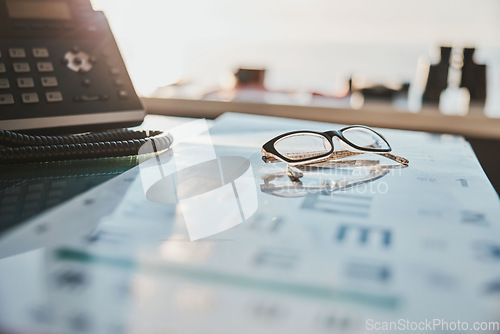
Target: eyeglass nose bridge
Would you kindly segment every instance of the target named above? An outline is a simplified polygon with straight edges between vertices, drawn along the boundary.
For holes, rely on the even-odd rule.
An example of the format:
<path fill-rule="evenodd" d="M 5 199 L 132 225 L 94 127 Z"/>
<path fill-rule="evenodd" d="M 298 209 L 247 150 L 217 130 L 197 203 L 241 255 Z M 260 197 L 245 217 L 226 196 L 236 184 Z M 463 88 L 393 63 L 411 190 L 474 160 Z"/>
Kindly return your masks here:
<path fill-rule="evenodd" d="M 337 139 L 337 143 L 341 144 L 342 146 L 345 142 L 345 141 L 342 134 L 338 131 L 336 130 L 333 130 L 324 132 L 323 133 L 330 141 L 332 145 L 332 150 L 335 145 L 334 140 L 335 136 Z"/>
<path fill-rule="evenodd" d="M 332 131 L 327 131 L 323 133 L 333 139 L 335 137 L 342 138 L 342 136 L 340 132 L 336 130 L 330 130 Z"/>
<path fill-rule="evenodd" d="M 334 150 L 335 144 L 340 144 L 341 148 L 349 150 L 356 149 L 356 147 L 352 146 L 352 144 L 345 139 L 341 132 L 342 131 L 334 130 L 330 130 L 332 131 L 327 131 L 322 133 L 330 140 L 332 147 L 332 151 Z M 335 138 L 337 138 L 337 142 L 335 142 Z"/>

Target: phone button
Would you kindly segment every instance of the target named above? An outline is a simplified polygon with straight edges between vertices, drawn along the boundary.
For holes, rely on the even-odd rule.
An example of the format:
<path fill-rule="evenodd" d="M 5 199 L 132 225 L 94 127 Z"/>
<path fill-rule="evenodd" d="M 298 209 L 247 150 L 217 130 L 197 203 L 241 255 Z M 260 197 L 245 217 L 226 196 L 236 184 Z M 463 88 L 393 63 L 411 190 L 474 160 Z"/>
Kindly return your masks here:
<path fill-rule="evenodd" d="M 8 89 L 10 88 L 10 84 L 8 79 L 2 79 L 4 78 L 0 79 L 0 89 Z"/>
<path fill-rule="evenodd" d="M 32 53 L 33 51 L 33 56 L 36 58 L 47 58 L 49 57 L 49 53 L 47 48 L 33 48 Z"/>
<path fill-rule="evenodd" d="M 22 93 L 21 96 L 23 103 L 27 104 L 34 103 L 38 103 L 39 101 L 38 94 L 36 93 Z"/>
<path fill-rule="evenodd" d="M 19 73 L 25 73 L 30 72 L 30 67 L 29 63 L 13 63 L 13 66 L 14 72 Z"/>
<path fill-rule="evenodd" d="M 105 94 L 100 94 L 102 95 L 83 95 L 75 96 L 73 97 L 73 101 L 78 102 L 88 102 L 101 101 L 105 101 L 109 100 L 109 95 Z"/>
<path fill-rule="evenodd" d="M 0 94 L 0 105 L 3 105 L 14 104 L 14 98 L 12 94 Z"/>
<path fill-rule="evenodd" d="M 53 72 L 54 70 L 53 64 L 50 62 L 38 62 L 37 64 L 37 68 L 39 72 Z"/>
<path fill-rule="evenodd" d="M 69 69 L 75 72 L 81 72 L 79 73 L 87 72 L 91 70 L 93 66 L 90 60 L 90 56 L 86 53 L 82 51 L 76 51 L 79 50 L 76 46 L 70 51 L 69 51 L 64 55 L 63 62 Z"/>
<path fill-rule="evenodd" d="M 45 93 L 47 101 L 48 102 L 59 102 L 63 101 L 63 98 L 61 92 L 55 91 L 53 92 L 47 92 Z"/>
<path fill-rule="evenodd" d="M 88 102 L 97 101 L 99 100 L 99 96 L 97 95 L 87 96 L 89 95 L 79 95 L 81 96 L 76 96 L 72 99 L 76 102 Z"/>
<path fill-rule="evenodd" d="M 85 87 L 90 87 L 92 85 L 92 81 L 88 78 L 84 78 L 82 81 L 82 85 Z"/>
<path fill-rule="evenodd" d="M 6 72 L 6 68 L 4 63 L 0 63 L 0 73 L 4 73 Z"/>
<path fill-rule="evenodd" d="M 42 86 L 45 87 L 56 87 L 58 86 L 58 82 L 56 77 L 42 77 L 41 80 Z"/>
<path fill-rule="evenodd" d="M 17 78 L 17 84 L 19 88 L 32 88 L 35 86 L 34 83 L 34 79 L 32 78 Z"/>
<path fill-rule="evenodd" d="M 113 75 L 120 75 L 121 73 L 120 69 L 116 67 L 111 67 L 110 69 L 110 73 Z"/>
<path fill-rule="evenodd" d="M 11 58 L 26 58 L 26 54 L 25 49 L 21 48 L 9 48 L 9 54 Z"/>
<path fill-rule="evenodd" d="M 128 98 L 129 97 L 129 93 L 127 91 L 123 90 L 119 90 L 118 93 L 118 97 L 123 100 Z"/>

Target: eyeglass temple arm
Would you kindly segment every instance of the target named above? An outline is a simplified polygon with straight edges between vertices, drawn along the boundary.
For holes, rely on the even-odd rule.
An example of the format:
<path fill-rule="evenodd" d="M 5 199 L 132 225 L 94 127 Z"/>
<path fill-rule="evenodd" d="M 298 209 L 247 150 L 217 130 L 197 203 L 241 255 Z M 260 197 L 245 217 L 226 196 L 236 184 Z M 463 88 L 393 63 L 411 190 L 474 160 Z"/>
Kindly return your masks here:
<path fill-rule="evenodd" d="M 328 160 L 342 159 L 343 158 L 352 156 L 365 153 L 370 153 L 368 152 L 354 152 L 346 150 L 343 150 L 339 151 L 334 151 L 331 156 Z M 387 152 L 383 153 L 375 153 L 377 154 L 385 157 L 395 161 L 401 164 L 406 166 L 409 164 L 409 160 L 400 156 Z"/>
<path fill-rule="evenodd" d="M 409 164 L 409 160 L 403 157 L 387 152 L 388 153 L 377 153 L 377 154 L 385 157 L 395 161 L 405 166 L 408 166 Z"/>
<path fill-rule="evenodd" d="M 361 154 L 364 152 L 354 152 L 346 150 L 341 150 L 339 151 L 335 151 L 329 156 L 324 160 L 334 160 L 352 156 L 355 155 Z M 291 153 L 286 154 L 291 158 L 294 159 L 305 159 L 318 156 L 324 152 L 318 151 L 309 151 L 311 152 Z M 275 162 L 282 161 L 269 154 L 263 151 L 264 157 L 263 157 L 265 162 Z"/>
<path fill-rule="evenodd" d="M 322 154 L 324 152 L 318 151 L 309 151 L 311 152 L 294 153 L 290 153 L 286 154 L 291 158 L 298 159 L 305 159 L 313 157 L 315 157 Z M 263 155 L 263 159 L 266 163 L 271 162 L 277 162 L 282 161 L 278 159 L 273 155 L 268 153 L 263 149 L 262 151 Z"/>
<path fill-rule="evenodd" d="M 369 152 L 356 152 L 345 150 L 338 151 L 334 151 L 331 156 L 324 160 L 335 160 L 344 158 Z M 393 160 L 406 166 L 409 165 L 409 160 L 400 156 L 387 152 L 385 153 L 375 153 L 377 154 Z M 304 159 L 316 156 L 322 153 L 319 151 L 312 151 L 314 152 L 292 153 L 288 154 L 290 158 Z M 265 162 L 276 162 L 281 161 L 273 156 L 264 152 L 264 158 L 263 156 Z"/>
<path fill-rule="evenodd" d="M 352 156 L 365 153 L 370 153 L 368 152 L 355 152 L 344 150 L 340 150 L 342 151 L 337 151 L 333 152 L 331 157 L 327 160 L 334 160 Z M 383 156 L 399 163 L 405 166 L 409 165 L 409 160 L 400 156 L 387 152 L 385 153 L 375 153 L 382 156 Z"/>

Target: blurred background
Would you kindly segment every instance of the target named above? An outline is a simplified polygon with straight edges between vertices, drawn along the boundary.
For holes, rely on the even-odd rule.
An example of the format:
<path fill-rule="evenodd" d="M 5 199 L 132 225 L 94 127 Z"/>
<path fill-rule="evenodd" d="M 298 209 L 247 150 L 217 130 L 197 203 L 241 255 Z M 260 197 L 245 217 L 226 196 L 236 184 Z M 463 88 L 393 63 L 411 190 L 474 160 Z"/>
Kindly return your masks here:
<path fill-rule="evenodd" d="M 500 47 L 498 34 L 500 30 L 500 2 L 496 0 L 376 0 L 333 1 L 329 0 L 263 0 L 241 1 L 221 0 L 205 1 L 201 0 L 167 1 L 151 0 L 135 1 L 93 0 L 93 7 L 106 13 L 121 49 L 138 93 L 145 97 L 242 101 L 360 109 L 373 106 L 411 112 L 432 108 L 446 114 L 459 115 L 478 113 L 491 117 L 500 117 Z M 479 87 L 479 92 L 471 92 L 470 86 Z"/>

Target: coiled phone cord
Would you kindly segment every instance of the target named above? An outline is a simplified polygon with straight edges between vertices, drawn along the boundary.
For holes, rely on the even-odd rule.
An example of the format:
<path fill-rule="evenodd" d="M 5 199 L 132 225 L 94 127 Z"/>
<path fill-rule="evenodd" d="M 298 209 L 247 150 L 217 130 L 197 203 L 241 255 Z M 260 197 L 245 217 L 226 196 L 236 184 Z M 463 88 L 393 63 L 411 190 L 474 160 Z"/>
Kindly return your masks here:
<path fill-rule="evenodd" d="M 0 164 L 55 161 L 109 157 L 118 157 L 136 155 L 139 153 L 139 149 L 146 143 L 151 142 L 155 152 L 159 152 L 169 148 L 173 141 L 172 137 L 168 133 L 160 131 L 137 131 L 126 129 L 118 129 L 107 131 L 74 135 L 52 136 L 22 134 L 6 130 L 0 130 Z"/>

